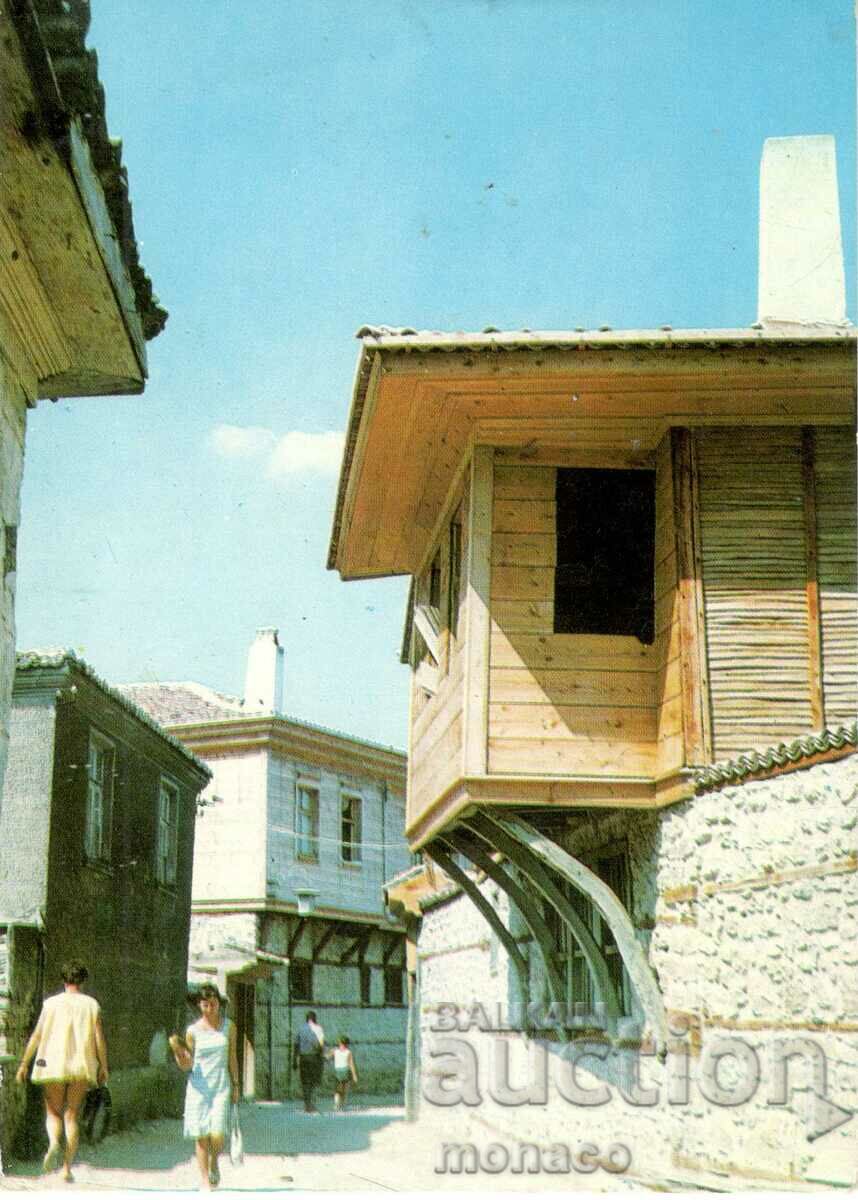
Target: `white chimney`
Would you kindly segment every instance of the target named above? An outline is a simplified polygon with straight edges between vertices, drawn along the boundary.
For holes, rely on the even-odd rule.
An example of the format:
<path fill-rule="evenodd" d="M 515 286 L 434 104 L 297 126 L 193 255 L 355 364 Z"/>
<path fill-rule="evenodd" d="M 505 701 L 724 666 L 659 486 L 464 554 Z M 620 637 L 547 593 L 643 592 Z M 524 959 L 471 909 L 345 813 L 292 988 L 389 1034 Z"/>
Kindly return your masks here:
<path fill-rule="evenodd" d="M 247 711 L 266 713 L 277 713 L 283 711 L 284 651 L 278 641 L 278 630 L 274 628 L 262 628 L 257 631 L 248 653 L 244 695 L 244 706 Z"/>
<path fill-rule="evenodd" d="M 831 135 L 768 138 L 764 143 L 760 176 L 760 207 L 758 319 L 760 323 L 847 325 L 844 270 L 837 183 L 835 140 Z"/>

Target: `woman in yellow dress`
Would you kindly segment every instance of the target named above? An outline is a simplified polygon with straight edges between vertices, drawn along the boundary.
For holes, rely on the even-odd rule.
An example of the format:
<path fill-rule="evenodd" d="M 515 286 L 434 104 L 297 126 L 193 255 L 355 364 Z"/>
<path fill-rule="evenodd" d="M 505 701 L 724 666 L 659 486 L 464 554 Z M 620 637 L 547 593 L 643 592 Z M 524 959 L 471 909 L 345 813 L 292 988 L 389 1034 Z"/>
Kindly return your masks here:
<path fill-rule="evenodd" d="M 44 1160 L 44 1171 L 53 1171 L 63 1160 L 63 1179 L 73 1181 L 72 1168 L 79 1144 L 79 1112 L 89 1088 L 107 1083 L 108 1075 L 107 1049 L 101 1021 L 100 1007 L 94 998 L 83 993 L 81 989 L 88 977 L 88 970 L 80 961 L 72 960 L 62 967 L 63 992 L 45 999 L 36 1027 L 26 1046 L 16 1077 L 18 1084 L 26 1084 L 29 1062 L 36 1056 L 31 1080 L 43 1087 L 49 1144 Z M 65 1153 L 61 1150 L 65 1131 Z"/>

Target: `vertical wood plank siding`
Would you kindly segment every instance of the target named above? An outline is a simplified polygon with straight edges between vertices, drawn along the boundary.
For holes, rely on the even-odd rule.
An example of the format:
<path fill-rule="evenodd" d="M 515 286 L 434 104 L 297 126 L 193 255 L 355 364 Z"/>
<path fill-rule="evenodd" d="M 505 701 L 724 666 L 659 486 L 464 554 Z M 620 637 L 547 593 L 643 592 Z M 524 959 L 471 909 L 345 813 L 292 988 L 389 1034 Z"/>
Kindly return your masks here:
<path fill-rule="evenodd" d="M 702 554 L 699 499 L 699 470 L 696 443 L 693 433 L 689 429 L 674 428 L 670 435 L 675 537 L 677 561 L 675 576 L 677 590 L 676 605 L 678 612 L 682 720 L 685 762 L 691 764 L 703 764 L 711 761 L 712 745 L 702 580 Z"/>
<path fill-rule="evenodd" d="M 826 722 L 830 727 L 855 720 L 858 691 L 858 613 L 856 609 L 856 449 L 854 428 L 816 428 L 815 466 L 818 560 L 817 564 L 822 644 L 823 684 Z"/>
<path fill-rule="evenodd" d="M 818 569 L 818 533 L 815 468 L 815 431 L 812 426 L 802 428 L 802 461 L 806 564 L 806 593 L 808 624 L 808 682 L 813 730 L 821 730 L 825 725 L 825 717 L 822 672 L 821 625 L 820 616 Z"/>
<path fill-rule="evenodd" d="M 656 693 L 658 708 L 657 737 L 657 771 L 660 776 L 666 775 L 685 764 L 683 728 L 680 644 L 680 608 L 677 587 L 678 576 L 677 547 L 674 509 L 675 503 L 670 436 L 666 436 L 659 445 L 656 457 L 656 623 L 655 656 L 658 674 Z"/>
<path fill-rule="evenodd" d="M 447 787 L 462 774 L 464 688 L 466 653 L 464 612 L 467 588 L 461 587 L 459 601 L 458 636 L 453 636 L 445 626 L 440 635 L 442 661 L 439 667 L 438 691 L 431 697 L 416 686 L 412 675 L 409 762 L 409 780 L 406 823 L 411 825 Z M 441 595 L 446 598 L 449 579 L 449 557 L 444 551 L 441 555 Z M 469 534 L 466 521 L 462 521 L 462 558 L 467 561 Z M 449 529 L 445 526 L 441 537 L 442 550 L 446 551 Z M 466 484 L 462 501 L 462 511 L 467 512 L 468 488 Z"/>
<path fill-rule="evenodd" d="M 508 774 L 651 776 L 654 772 L 658 713 L 656 694 L 658 679 L 656 646 L 645 646 L 632 636 L 553 634 L 554 571 L 556 560 L 555 500 L 556 468 L 496 464 L 494 479 L 491 600 L 492 622 L 489 695 L 489 772 Z"/>
<path fill-rule="evenodd" d="M 767 746 L 808 732 L 813 727 L 808 676 L 809 652 L 801 429 L 786 427 L 705 429 L 697 432 L 703 578 L 711 697 L 714 758 L 724 759 L 751 748 Z"/>

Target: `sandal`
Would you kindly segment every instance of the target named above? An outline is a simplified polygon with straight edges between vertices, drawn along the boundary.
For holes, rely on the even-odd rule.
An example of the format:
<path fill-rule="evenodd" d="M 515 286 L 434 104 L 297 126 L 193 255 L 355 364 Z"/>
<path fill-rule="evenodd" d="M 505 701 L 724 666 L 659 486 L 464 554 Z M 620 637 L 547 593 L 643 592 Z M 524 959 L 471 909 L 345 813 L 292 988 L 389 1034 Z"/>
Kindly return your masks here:
<path fill-rule="evenodd" d="M 62 1156 L 62 1149 L 60 1143 L 52 1143 L 48 1148 L 43 1160 L 43 1172 L 48 1173 L 53 1172 L 59 1167 Z"/>

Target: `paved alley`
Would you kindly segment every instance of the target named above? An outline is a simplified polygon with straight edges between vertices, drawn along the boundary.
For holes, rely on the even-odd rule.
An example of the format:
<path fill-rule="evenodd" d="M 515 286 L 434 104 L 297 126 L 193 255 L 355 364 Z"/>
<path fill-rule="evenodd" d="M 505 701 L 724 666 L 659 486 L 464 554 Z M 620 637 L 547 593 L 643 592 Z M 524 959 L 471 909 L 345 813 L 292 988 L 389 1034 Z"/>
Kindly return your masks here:
<path fill-rule="evenodd" d="M 453 1140 L 485 1146 L 497 1140 L 492 1133 L 460 1114 L 430 1109 L 417 1123 L 405 1123 L 404 1110 L 385 1099 L 362 1098 L 363 1104 L 335 1117 L 328 1109 L 318 1116 L 306 1116 L 292 1104 L 257 1102 L 241 1106 L 246 1157 L 242 1167 L 233 1167 L 225 1155 L 222 1159 L 222 1191 L 487 1191 L 537 1191 L 599 1190 L 623 1185 L 620 1180 L 601 1171 L 591 1175 L 491 1174 L 483 1171 L 439 1174 L 443 1143 Z M 190 1141 L 183 1140 L 180 1120 L 158 1120 L 111 1135 L 97 1148 L 83 1146 L 73 1190 L 196 1191 L 198 1182 Z M 68 1192 L 57 1175 L 41 1176 L 38 1163 L 11 1163 L 0 1185 L 3 1190 Z"/>

